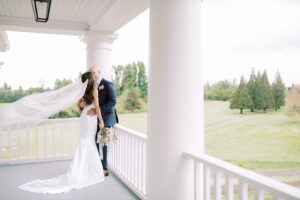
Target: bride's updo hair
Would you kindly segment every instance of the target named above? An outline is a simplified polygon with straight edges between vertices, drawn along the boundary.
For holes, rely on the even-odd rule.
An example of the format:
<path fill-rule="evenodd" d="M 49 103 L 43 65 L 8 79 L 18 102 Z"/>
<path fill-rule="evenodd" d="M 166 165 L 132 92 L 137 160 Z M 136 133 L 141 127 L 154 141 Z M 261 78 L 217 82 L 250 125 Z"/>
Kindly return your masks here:
<path fill-rule="evenodd" d="M 93 89 L 95 84 L 95 80 L 93 74 L 90 72 L 86 72 L 81 75 L 81 81 L 84 83 L 87 79 L 88 81 L 88 83 L 84 94 L 82 98 L 84 99 L 82 100 L 85 100 L 88 105 L 92 103 L 93 101 Z"/>

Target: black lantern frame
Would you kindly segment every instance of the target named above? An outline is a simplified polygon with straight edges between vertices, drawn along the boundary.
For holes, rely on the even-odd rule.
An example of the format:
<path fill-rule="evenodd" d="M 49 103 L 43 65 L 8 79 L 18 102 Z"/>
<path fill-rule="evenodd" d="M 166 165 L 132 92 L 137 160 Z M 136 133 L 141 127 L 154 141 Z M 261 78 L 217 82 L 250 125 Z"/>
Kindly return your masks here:
<path fill-rule="evenodd" d="M 49 18 L 50 11 L 51 5 L 51 0 L 31 0 L 33 9 L 34 15 L 36 22 L 47 22 Z M 39 3 L 46 4 L 46 12 L 43 16 L 41 12 L 40 14 L 39 11 L 37 4 Z"/>

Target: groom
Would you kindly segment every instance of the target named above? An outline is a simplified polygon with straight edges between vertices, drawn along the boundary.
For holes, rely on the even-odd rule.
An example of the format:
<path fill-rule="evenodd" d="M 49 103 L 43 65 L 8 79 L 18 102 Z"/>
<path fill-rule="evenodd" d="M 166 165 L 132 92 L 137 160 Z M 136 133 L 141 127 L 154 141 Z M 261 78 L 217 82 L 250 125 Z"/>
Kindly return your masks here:
<path fill-rule="evenodd" d="M 104 127 L 109 128 L 113 127 L 117 122 L 118 124 L 118 117 L 115 109 L 116 101 L 116 94 L 115 89 L 113 83 L 105 79 L 100 75 L 100 71 L 98 67 L 93 66 L 88 70 L 93 73 L 94 77 L 96 78 L 98 91 L 99 106 L 100 106 L 102 116 L 104 123 Z M 109 176 L 108 167 L 108 163 L 107 158 L 108 150 L 107 145 L 104 145 L 102 150 L 103 154 L 103 160 L 101 160 L 105 176 Z M 88 110 L 88 114 L 92 116 L 96 115 L 96 113 L 95 109 Z M 97 134 L 99 130 L 99 126 L 96 127 L 98 127 L 97 132 L 95 138 L 97 141 Z M 99 146 L 97 145 L 96 144 L 98 151 L 99 153 Z M 100 147 L 101 149 L 101 144 Z"/>

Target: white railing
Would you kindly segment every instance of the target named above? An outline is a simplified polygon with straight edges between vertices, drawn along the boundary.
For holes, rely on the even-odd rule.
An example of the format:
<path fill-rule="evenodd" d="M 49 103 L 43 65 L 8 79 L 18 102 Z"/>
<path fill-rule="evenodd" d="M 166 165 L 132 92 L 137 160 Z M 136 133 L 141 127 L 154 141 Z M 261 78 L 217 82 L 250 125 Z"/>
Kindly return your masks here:
<path fill-rule="evenodd" d="M 212 199 L 219 200 L 223 199 L 230 200 L 236 199 L 243 200 L 254 197 L 255 200 L 263 200 L 267 198 L 274 200 L 284 199 L 287 200 L 300 200 L 300 190 L 296 188 L 280 182 L 239 167 L 212 157 L 206 155 L 198 156 L 188 153 L 184 153 L 184 156 L 194 161 L 194 187 L 195 195 L 194 193 L 195 200 L 208 200 Z"/>
<path fill-rule="evenodd" d="M 109 165 L 111 170 L 132 190 L 142 199 L 146 199 L 146 143 L 147 139 L 146 135 L 132 130 L 117 124 L 114 128 L 114 132 L 117 137 L 117 142 L 110 145 L 109 156 Z"/>
<path fill-rule="evenodd" d="M 198 156 L 184 152 L 185 159 L 191 159 L 194 163 L 194 200 L 208 200 L 213 199 L 218 200 L 223 199 L 232 200 L 234 199 L 245 200 L 254 198 L 256 200 L 270 199 L 275 200 L 283 199 L 290 200 L 300 200 L 300 190 L 296 188 L 274 180 L 206 155 Z M 70 119 L 55 119 L 39 120 L 34 123 L 21 123 L 16 126 L 8 127 L 4 130 L 0 130 L 0 165 L 11 164 L 47 161 L 52 161 L 72 158 L 78 142 L 79 128 L 78 118 Z M 146 150 L 147 136 L 122 126 L 116 125 L 113 130 L 118 139 L 116 143 L 111 143 L 108 156 L 110 169 L 134 192 L 142 199 L 146 199 Z"/>
<path fill-rule="evenodd" d="M 23 122 L 17 125 L 10 126 L 0 130 L 0 165 L 18 164 L 49 161 L 64 160 L 71 159 L 76 149 L 79 133 L 79 118 L 69 118 L 67 119 L 50 119 L 30 121 Z M 109 166 L 112 171 L 133 191 L 142 199 L 145 199 L 146 191 L 146 140 L 146 135 L 134 131 L 120 125 L 116 125 L 113 130 L 117 137 L 117 143 L 111 143 L 108 155 L 109 157 Z"/>
<path fill-rule="evenodd" d="M 70 159 L 72 155 L 73 155 L 77 145 L 79 132 L 79 124 L 78 118 L 70 118 L 66 119 L 54 119 L 36 120 L 33 122 L 22 122 L 17 125 L 9 126 L 4 129 L 0 130 L 0 164 L 2 165 L 9 164 L 26 163 L 47 161 L 56 160 Z"/>

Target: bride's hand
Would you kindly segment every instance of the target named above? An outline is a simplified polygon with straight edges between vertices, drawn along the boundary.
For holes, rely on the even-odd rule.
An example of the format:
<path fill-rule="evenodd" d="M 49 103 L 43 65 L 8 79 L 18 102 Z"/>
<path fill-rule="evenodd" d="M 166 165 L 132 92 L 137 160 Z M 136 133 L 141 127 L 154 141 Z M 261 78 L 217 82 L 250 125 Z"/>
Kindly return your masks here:
<path fill-rule="evenodd" d="M 99 127 L 100 129 L 104 128 L 104 124 L 103 121 L 100 121 L 99 123 Z"/>

